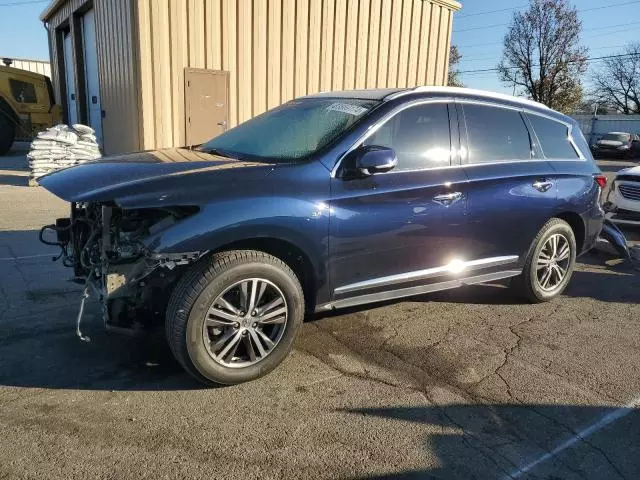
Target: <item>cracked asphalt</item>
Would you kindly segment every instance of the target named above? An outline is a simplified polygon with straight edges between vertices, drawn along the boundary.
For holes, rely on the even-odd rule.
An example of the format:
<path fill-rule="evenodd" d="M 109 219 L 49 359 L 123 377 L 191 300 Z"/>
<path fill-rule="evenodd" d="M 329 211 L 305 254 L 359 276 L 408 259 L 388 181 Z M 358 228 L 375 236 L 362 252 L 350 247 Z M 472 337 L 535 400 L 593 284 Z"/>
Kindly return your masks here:
<path fill-rule="evenodd" d="M 92 341 L 80 342 L 73 331 L 80 295 L 79 287 L 66 281 L 70 273 L 49 258 L 56 252 L 38 243 L 36 229 L 68 211 L 66 205 L 40 188 L 27 188 L 24 155 L 20 151 L 0 164 L 0 478 L 327 478 L 527 478 L 598 479 L 637 478 L 640 467 L 640 273 L 607 253 L 583 256 L 568 290 L 558 301 L 539 305 L 524 304 L 500 284 L 471 287 L 307 319 L 290 356 L 278 370 L 260 380 L 235 387 L 202 389 L 180 370 L 160 333 L 141 340 L 104 334 L 93 305 L 85 328 Z M 600 162 L 609 174 L 626 165 L 622 162 Z M 627 231 L 630 240 L 640 241 L 640 231 Z"/>

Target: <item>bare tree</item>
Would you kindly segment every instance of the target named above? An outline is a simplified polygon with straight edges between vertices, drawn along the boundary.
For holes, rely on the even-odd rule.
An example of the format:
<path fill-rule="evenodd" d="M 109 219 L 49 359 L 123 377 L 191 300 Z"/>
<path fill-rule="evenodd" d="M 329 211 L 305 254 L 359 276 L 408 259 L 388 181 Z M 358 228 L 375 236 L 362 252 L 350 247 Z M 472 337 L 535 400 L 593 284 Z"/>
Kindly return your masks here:
<path fill-rule="evenodd" d="M 577 10 L 569 5 L 566 0 L 530 0 L 529 9 L 523 12 L 515 12 L 508 32 L 504 38 L 504 46 L 503 57 L 498 66 L 501 80 L 506 84 L 520 87 L 527 96 L 552 108 L 569 113 L 580 104 L 582 97 L 582 87 L 580 78 L 587 68 L 587 50 L 580 46 L 580 35 L 583 27 L 578 17 Z"/>
<path fill-rule="evenodd" d="M 462 57 L 456 45 L 451 45 L 450 48 L 449 60 L 448 83 L 449 86 L 459 87 L 463 87 L 462 81 L 460 79 L 460 73 L 457 67 Z"/>
<path fill-rule="evenodd" d="M 603 60 L 601 67 L 591 76 L 593 87 L 592 96 L 597 102 L 614 105 L 621 112 L 625 114 L 640 114 L 640 42 L 629 45 L 617 56 Z"/>

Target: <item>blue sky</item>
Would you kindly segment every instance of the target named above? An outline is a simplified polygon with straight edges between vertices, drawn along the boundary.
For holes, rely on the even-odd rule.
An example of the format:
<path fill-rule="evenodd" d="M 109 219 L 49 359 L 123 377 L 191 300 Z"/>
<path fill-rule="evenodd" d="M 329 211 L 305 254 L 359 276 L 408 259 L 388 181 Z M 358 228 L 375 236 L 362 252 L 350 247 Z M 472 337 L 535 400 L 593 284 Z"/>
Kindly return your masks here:
<path fill-rule="evenodd" d="M 34 2 L 38 0 L 0 0 L 0 56 L 44 60 L 49 60 L 47 37 L 43 24 L 39 19 L 40 14 L 48 4 L 48 0 L 20 5 L 6 5 L 15 3 Z"/>
<path fill-rule="evenodd" d="M 482 14 L 477 13 L 497 10 L 512 9 L 516 7 L 522 8 L 528 4 L 527 0 L 493 0 L 489 2 L 476 0 L 463 1 L 463 7 L 454 17 L 452 42 L 457 45 L 463 57 L 459 67 L 460 71 L 495 68 L 500 59 L 502 51 L 502 40 L 508 27 L 504 25 L 511 21 L 513 10 Z M 640 41 L 640 0 L 630 4 L 630 0 L 573 0 L 572 4 L 578 8 L 583 25 L 582 44 L 589 48 L 589 57 L 598 57 L 617 53 L 627 42 Z M 512 94 L 514 87 L 502 85 L 495 72 L 462 74 L 462 80 L 466 87 L 483 89 Z M 590 69 L 598 66 L 599 61 L 591 61 Z M 598 8 L 608 5 L 618 5 L 623 3 L 628 4 L 606 8 Z"/>
<path fill-rule="evenodd" d="M 496 10 L 512 9 L 526 5 L 527 0 L 511 0 L 473 1 L 463 1 L 463 8 L 454 17 L 453 43 L 458 45 L 463 57 L 459 70 L 470 70 L 494 68 L 500 59 L 502 48 L 501 42 L 512 14 L 512 10 L 482 14 L 478 13 Z M 581 11 L 580 16 L 583 22 L 583 44 L 590 48 L 590 56 L 602 56 L 616 53 L 625 44 L 633 40 L 640 41 L 640 0 L 632 3 L 628 0 L 574 0 L 573 4 Z M 48 46 L 44 28 L 38 17 L 49 1 L 27 0 L 0 0 L 0 56 L 48 60 Z M 508 93 L 512 93 L 512 87 L 502 85 L 495 72 L 463 74 L 462 79 L 466 86 Z M 628 4 L 609 8 L 598 8 L 608 5 L 623 4 Z M 7 4 L 32 2 L 27 4 L 7 6 Z M 597 66 L 598 62 L 594 61 L 591 66 Z"/>

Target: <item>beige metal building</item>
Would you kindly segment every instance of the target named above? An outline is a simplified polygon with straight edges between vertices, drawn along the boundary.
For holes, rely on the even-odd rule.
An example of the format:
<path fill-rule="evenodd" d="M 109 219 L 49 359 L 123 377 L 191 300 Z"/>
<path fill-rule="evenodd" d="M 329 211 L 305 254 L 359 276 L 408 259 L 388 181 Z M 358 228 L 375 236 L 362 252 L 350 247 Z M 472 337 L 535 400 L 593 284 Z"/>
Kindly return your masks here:
<path fill-rule="evenodd" d="M 446 84 L 453 13 L 461 7 L 455 0 L 53 0 L 40 17 L 48 27 L 54 85 L 67 113 L 67 121 L 88 123 L 98 131 L 107 153 L 197 144 L 272 107 L 299 96 L 320 91 L 364 88 Z"/>

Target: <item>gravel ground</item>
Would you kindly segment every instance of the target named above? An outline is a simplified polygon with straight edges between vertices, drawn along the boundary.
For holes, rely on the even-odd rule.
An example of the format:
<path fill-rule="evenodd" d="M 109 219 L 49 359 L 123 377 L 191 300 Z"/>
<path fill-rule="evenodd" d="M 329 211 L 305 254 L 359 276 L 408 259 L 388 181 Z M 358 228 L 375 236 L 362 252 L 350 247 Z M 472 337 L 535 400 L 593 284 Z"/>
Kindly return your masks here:
<path fill-rule="evenodd" d="M 556 302 L 539 305 L 522 304 L 501 285 L 478 286 L 308 319 L 297 339 L 294 352 L 279 369 L 261 380 L 239 386 L 213 389 L 201 389 L 175 363 L 161 334 L 138 340 L 105 334 L 93 307 L 86 326 L 92 342 L 82 343 L 73 333 L 80 293 L 77 286 L 66 281 L 70 273 L 49 258 L 54 252 L 36 241 L 37 228 L 68 211 L 66 205 L 40 188 L 27 188 L 23 152 L 0 163 L 0 478 L 330 478 L 598 478 L 636 478 L 640 467 L 640 329 L 640 278 L 638 272 L 608 254 L 583 256 L 568 291 Z M 608 174 L 626 166 L 625 162 L 600 162 Z M 628 231 L 630 239 L 640 241 L 639 231 Z"/>

